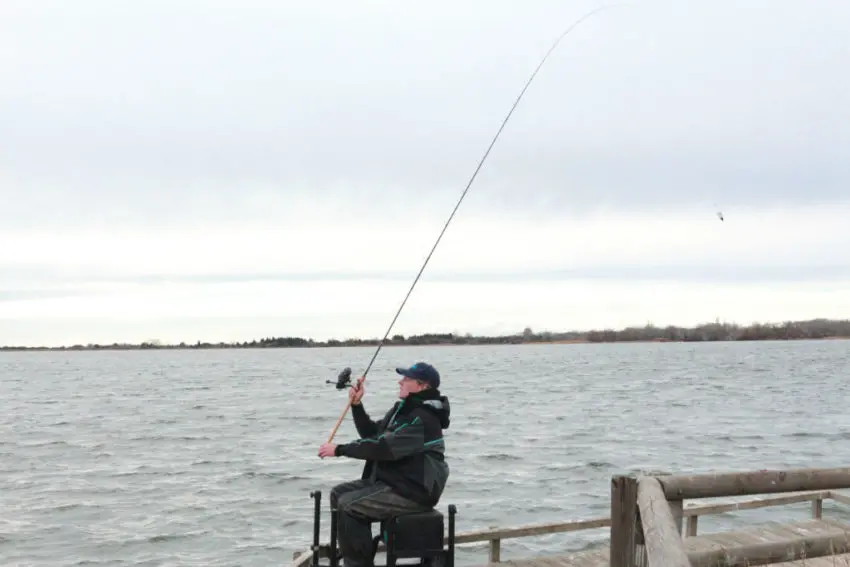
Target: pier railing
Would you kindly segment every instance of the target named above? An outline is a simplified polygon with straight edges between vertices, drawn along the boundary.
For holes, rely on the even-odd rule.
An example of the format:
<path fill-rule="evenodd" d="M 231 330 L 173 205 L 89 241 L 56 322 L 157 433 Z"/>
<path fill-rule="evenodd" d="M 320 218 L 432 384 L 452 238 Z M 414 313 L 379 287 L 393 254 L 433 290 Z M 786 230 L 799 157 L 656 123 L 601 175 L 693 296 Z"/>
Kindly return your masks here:
<path fill-rule="evenodd" d="M 761 471 L 720 475 L 662 476 L 614 476 L 611 487 L 611 516 L 504 528 L 494 527 L 482 530 L 458 532 L 455 543 L 459 546 L 484 543 L 488 545 L 489 563 L 501 562 L 501 543 L 505 540 L 608 528 L 610 532 L 610 567 L 635 567 L 645 565 L 652 567 L 683 567 L 692 563 L 675 564 L 668 561 L 682 559 L 682 537 L 696 536 L 700 517 L 731 512 L 811 502 L 811 518 L 822 518 L 824 500 L 830 500 L 850 506 L 850 496 L 814 485 L 817 489 L 809 490 L 787 481 L 780 485 L 769 483 L 784 475 L 794 474 L 799 476 L 800 471 Z M 760 492 L 741 491 L 741 486 L 768 487 L 776 494 L 740 501 L 684 504 L 686 499 L 764 494 Z M 690 489 L 696 477 L 718 479 L 722 484 L 710 494 Z M 312 557 L 312 550 L 294 554 L 292 567 L 307 567 Z M 751 478 L 757 474 L 773 475 L 765 484 L 738 484 L 738 478 Z M 681 496 L 678 492 L 665 492 L 662 481 L 673 491 L 679 491 L 681 486 L 688 488 Z M 327 557 L 327 545 L 319 550 L 321 556 Z M 639 493 L 645 510 L 641 513 Z M 836 490 L 846 487 L 837 482 Z"/>
<path fill-rule="evenodd" d="M 505 540 L 606 528 L 610 528 L 612 560 L 611 567 L 615 567 L 614 556 L 615 549 L 627 546 L 634 555 L 636 544 L 642 546 L 642 533 L 636 540 L 630 539 L 622 540 L 622 536 L 629 533 L 624 527 L 631 523 L 637 529 L 637 502 L 630 508 L 616 505 L 614 501 L 620 497 L 623 485 L 630 483 L 621 479 L 637 480 L 630 477 L 615 477 L 612 484 L 612 516 L 505 528 L 494 527 L 489 529 L 457 533 L 456 544 L 488 543 L 490 563 L 501 562 L 501 542 Z M 680 524 L 686 522 L 687 528 L 684 535 L 679 527 L 676 532 L 683 537 L 697 536 L 698 521 L 701 516 L 719 515 L 731 512 L 749 510 L 811 502 L 811 517 L 818 519 L 822 517 L 823 505 L 824 500 L 833 500 L 839 503 L 850 505 L 850 496 L 825 490 L 818 490 L 789 494 L 773 495 L 745 500 L 709 503 L 699 503 L 681 507 Z M 619 526 L 612 522 L 618 512 L 628 512 L 620 518 Z M 623 567 L 634 566 L 634 562 L 619 564 Z M 630 487 L 636 499 L 636 486 Z M 635 515 L 628 517 L 629 510 Z"/>
<path fill-rule="evenodd" d="M 743 545 L 732 550 L 718 549 L 687 553 L 682 537 L 683 520 L 685 515 L 684 500 L 809 491 L 814 518 L 821 517 L 823 499 L 828 498 L 847 504 L 850 498 L 834 491 L 850 488 L 850 468 L 817 469 L 769 470 L 715 474 L 626 476 L 612 478 L 610 567 L 634 567 L 640 565 L 651 567 L 705 567 L 715 565 L 731 567 L 813 558 L 850 551 L 850 538 L 847 534 L 804 538 L 784 542 Z M 772 497 L 773 502 L 787 504 L 798 500 L 787 494 L 781 497 Z M 696 531 L 696 521 L 689 521 L 686 535 Z M 744 509 L 742 502 L 732 509 Z"/>

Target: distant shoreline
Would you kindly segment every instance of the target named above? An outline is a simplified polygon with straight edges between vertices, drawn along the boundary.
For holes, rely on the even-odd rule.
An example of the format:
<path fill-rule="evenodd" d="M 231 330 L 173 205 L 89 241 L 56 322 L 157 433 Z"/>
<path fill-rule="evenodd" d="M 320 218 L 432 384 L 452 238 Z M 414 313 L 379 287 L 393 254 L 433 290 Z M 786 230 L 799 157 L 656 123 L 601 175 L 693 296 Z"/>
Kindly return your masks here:
<path fill-rule="evenodd" d="M 813 319 L 778 323 L 759 323 L 745 326 L 717 321 L 688 328 L 673 326 L 657 327 L 651 324 L 641 327 L 630 327 L 618 330 L 607 329 L 603 330 L 534 333 L 529 327 L 517 334 L 496 336 L 475 336 L 470 334 L 438 333 L 404 336 L 398 334 L 387 339 L 383 346 L 464 346 L 487 345 L 579 344 L 702 342 L 801 340 L 850 340 L 850 320 Z M 271 337 L 252 341 L 211 343 L 199 341 L 193 343 L 165 344 L 154 340 L 137 344 L 114 343 L 109 345 L 93 344 L 51 347 L 45 346 L 0 346 L 0 352 L 45 351 L 105 351 L 150 350 L 198 350 L 221 349 L 374 347 L 380 343 L 379 339 L 352 339 L 320 341 L 299 337 Z"/>

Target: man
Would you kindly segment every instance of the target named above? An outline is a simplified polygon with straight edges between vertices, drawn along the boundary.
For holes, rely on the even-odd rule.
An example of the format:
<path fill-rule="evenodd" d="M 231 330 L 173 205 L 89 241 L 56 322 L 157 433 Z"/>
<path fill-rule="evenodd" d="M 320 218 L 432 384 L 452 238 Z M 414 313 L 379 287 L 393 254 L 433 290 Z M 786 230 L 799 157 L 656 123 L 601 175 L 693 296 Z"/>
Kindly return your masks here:
<path fill-rule="evenodd" d="M 332 443 L 322 444 L 318 453 L 320 457 L 342 456 L 366 461 L 360 480 L 344 483 L 334 487 L 330 495 L 331 507 L 338 511 L 338 537 L 339 547 L 346 567 L 372 567 L 374 559 L 371 523 L 384 520 L 392 516 L 431 509 L 438 503 L 449 477 L 449 468 L 444 455 L 443 430 L 449 427 L 450 409 L 449 400 L 439 392 L 440 375 L 433 366 L 420 361 L 409 368 L 398 368 L 399 399 L 379 423 L 372 421 L 361 403 L 365 390 L 364 377 L 349 391 L 353 419 L 361 439 L 350 443 L 336 445 Z"/>

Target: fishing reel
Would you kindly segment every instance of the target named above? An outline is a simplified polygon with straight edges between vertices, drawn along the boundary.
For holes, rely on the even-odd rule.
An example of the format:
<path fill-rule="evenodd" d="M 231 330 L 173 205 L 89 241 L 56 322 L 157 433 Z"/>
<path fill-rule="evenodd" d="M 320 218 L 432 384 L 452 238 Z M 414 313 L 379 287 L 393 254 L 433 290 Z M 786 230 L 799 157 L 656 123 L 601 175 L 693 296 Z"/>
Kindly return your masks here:
<path fill-rule="evenodd" d="M 350 367 L 345 367 L 340 373 L 337 378 L 335 382 L 331 380 L 326 380 L 326 384 L 335 384 L 336 390 L 343 390 L 347 388 L 352 386 L 351 379 L 352 371 Z"/>

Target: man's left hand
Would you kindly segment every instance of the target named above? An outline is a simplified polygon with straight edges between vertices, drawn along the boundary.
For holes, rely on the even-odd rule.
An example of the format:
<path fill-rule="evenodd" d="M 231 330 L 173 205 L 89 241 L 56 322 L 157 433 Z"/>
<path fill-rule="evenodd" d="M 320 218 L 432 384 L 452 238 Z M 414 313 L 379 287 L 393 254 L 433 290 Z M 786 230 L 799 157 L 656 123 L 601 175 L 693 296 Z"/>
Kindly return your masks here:
<path fill-rule="evenodd" d="M 337 445 L 333 443 L 326 443 L 321 445 L 319 449 L 318 454 L 321 458 L 330 457 L 334 457 Z"/>

